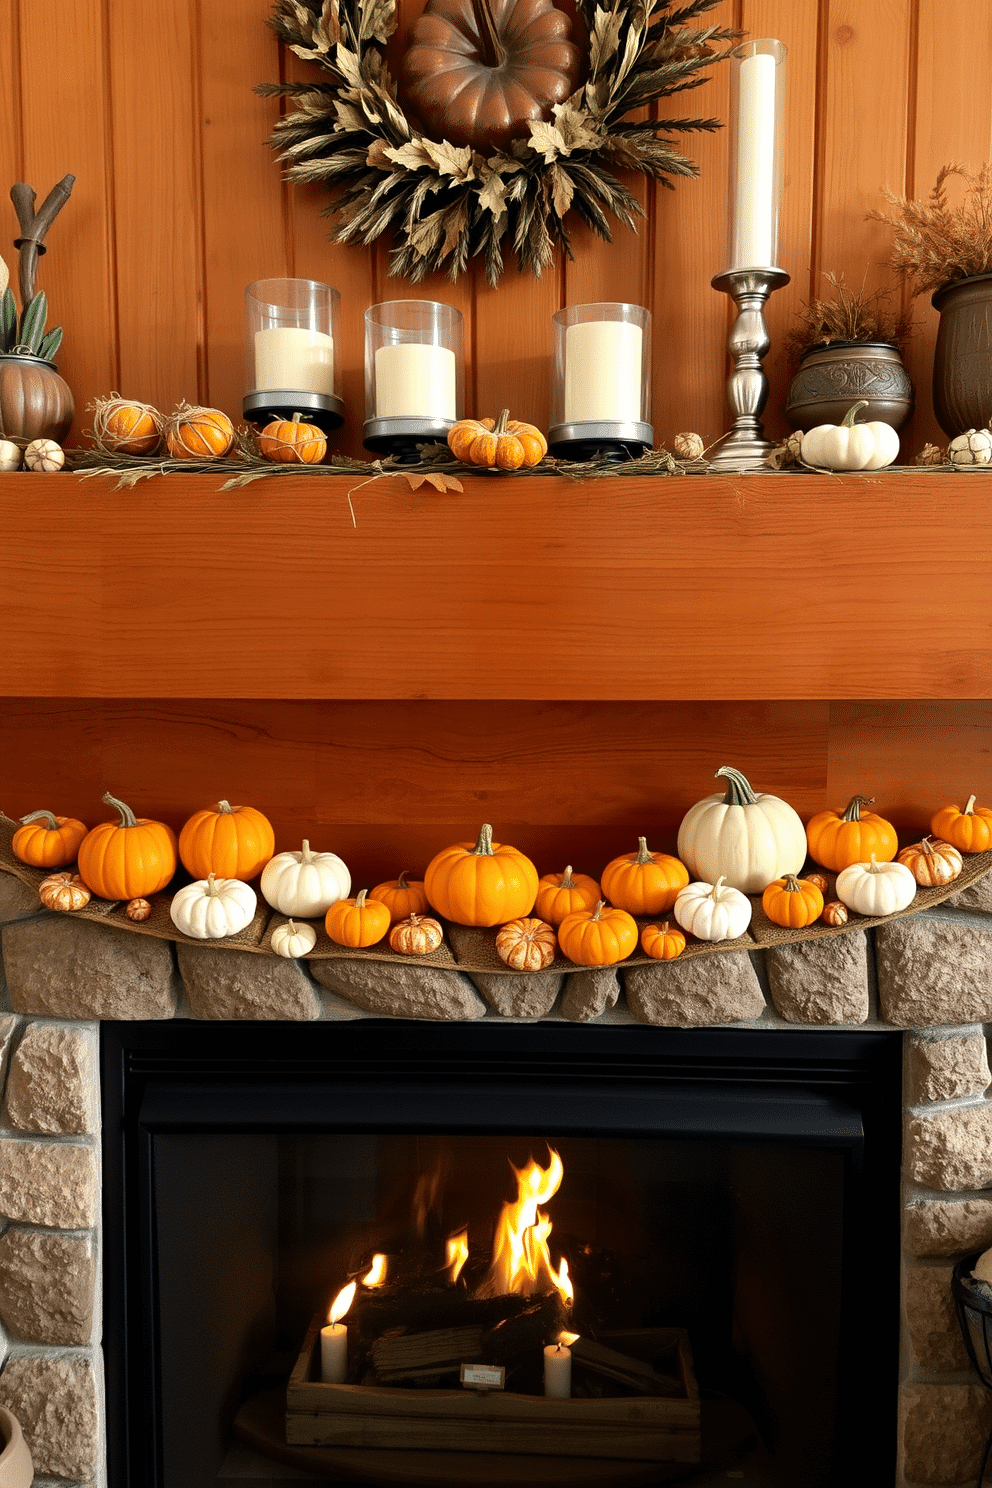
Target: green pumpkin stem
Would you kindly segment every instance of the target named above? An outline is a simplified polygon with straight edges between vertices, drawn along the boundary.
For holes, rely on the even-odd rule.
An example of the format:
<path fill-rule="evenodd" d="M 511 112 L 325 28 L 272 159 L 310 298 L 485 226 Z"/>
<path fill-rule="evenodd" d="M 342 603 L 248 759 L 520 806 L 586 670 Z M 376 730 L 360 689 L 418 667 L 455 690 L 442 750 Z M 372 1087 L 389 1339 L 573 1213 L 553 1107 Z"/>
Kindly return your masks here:
<path fill-rule="evenodd" d="M 58 828 L 58 824 L 54 814 L 46 810 L 42 810 L 23 816 L 20 820 L 22 825 L 28 824 L 35 821 L 44 820 L 48 831 L 56 831 Z"/>
<path fill-rule="evenodd" d="M 856 416 L 861 409 L 868 406 L 867 400 L 861 400 L 852 405 L 845 415 L 840 427 L 848 429 L 852 428 L 854 424 Z"/>
<path fill-rule="evenodd" d="M 492 828 L 491 824 L 483 824 L 480 830 L 479 836 L 475 847 L 470 850 L 470 855 L 493 855 L 492 840 Z"/>
<path fill-rule="evenodd" d="M 638 841 L 639 844 L 637 856 L 632 861 L 637 865 L 644 865 L 652 861 L 652 856 L 647 847 L 645 836 L 639 836 Z"/>
<path fill-rule="evenodd" d="M 113 797 L 109 791 L 103 793 L 102 802 L 113 807 L 119 812 L 121 819 L 118 827 L 125 828 L 137 826 L 137 819 L 131 808 L 125 803 Z"/>
<path fill-rule="evenodd" d="M 746 777 L 739 771 L 731 767 L 723 766 L 715 772 L 715 778 L 721 777 L 726 778 L 728 783 L 724 804 L 729 805 L 756 805 L 757 797 Z"/>
<path fill-rule="evenodd" d="M 874 803 L 875 797 L 865 798 L 855 794 L 849 802 L 841 818 L 844 822 L 861 821 L 860 811 L 863 806 L 868 806 Z"/>

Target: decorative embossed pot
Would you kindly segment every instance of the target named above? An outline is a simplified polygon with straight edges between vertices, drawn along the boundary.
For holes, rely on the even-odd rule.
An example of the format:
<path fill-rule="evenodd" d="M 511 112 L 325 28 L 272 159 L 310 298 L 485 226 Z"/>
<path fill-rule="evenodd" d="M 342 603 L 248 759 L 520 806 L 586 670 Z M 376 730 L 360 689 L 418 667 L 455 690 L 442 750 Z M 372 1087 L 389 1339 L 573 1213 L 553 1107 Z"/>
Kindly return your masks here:
<path fill-rule="evenodd" d="M 853 403 L 863 401 L 868 405 L 855 417 L 857 422 L 882 421 L 899 430 L 913 411 L 914 389 L 896 347 L 889 343 L 833 342 L 811 348 L 802 358 L 800 368 L 791 384 L 785 411 L 792 428 L 805 431 L 822 424 L 840 424 Z"/>
<path fill-rule="evenodd" d="M 0 437 L 25 443 L 40 438 L 49 438 L 61 443 L 71 428 L 74 411 L 74 401 L 70 388 L 60 376 L 54 363 L 28 354 L 12 353 L 0 356 Z"/>
<path fill-rule="evenodd" d="M 949 282 L 932 295 L 931 302 L 940 314 L 933 366 L 933 398 L 935 415 L 943 431 L 951 439 L 966 431 L 985 427 L 992 416 L 992 274 L 983 274 Z"/>
<path fill-rule="evenodd" d="M 31 1488 L 34 1475 L 31 1454 L 16 1417 L 6 1407 L 0 1407 L 0 1443 L 4 1444 L 0 1456 L 0 1488 Z"/>

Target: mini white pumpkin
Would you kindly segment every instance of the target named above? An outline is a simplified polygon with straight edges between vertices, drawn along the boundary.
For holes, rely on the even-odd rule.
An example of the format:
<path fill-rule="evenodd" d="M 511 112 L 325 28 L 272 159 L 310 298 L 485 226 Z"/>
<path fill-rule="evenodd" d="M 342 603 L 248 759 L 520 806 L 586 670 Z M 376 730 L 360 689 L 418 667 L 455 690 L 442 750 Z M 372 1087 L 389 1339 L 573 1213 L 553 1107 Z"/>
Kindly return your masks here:
<path fill-rule="evenodd" d="M 5 439 L 0 439 L 0 472 L 8 472 L 18 470 L 22 462 L 22 453 L 18 445 L 12 441 Z"/>
<path fill-rule="evenodd" d="M 992 461 L 992 432 L 987 427 L 980 430 L 971 429 L 951 440 L 948 449 L 948 457 L 954 465 L 989 465 Z"/>
<path fill-rule="evenodd" d="M 911 869 L 897 861 L 878 863 L 873 853 L 869 862 L 854 863 L 839 873 L 836 880 L 836 896 L 850 908 L 865 916 L 872 917 L 888 915 L 906 909 L 916 896 L 917 884 Z"/>
<path fill-rule="evenodd" d="M 727 884 L 744 893 L 760 893 L 771 882 L 790 873 L 799 874 L 807 856 L 806 832 L 800 817 L 787 802 L 771 794 L 754 792 L 747 779 L 733 767 L 721 767 L 715 777 L 728 780 L 726 794 L 714 794 L 695 804 L 684 817 L 679 830 L 677 853 L 694 877 L 712 883 L 721 877 Z"/>
<path fill-rule="evenodd" d="M 263 869 L 260 884 L 261 893 L 268 904 L 282 914 L 303 919 L 311 919 L 324 915 L 331 905 L 348 897 L 351 887 L 351 873 L 339 856 L 330 852 L 312 852 L 308 841 L 304 839 L 301 851 L 282 852 L 274 856 Z"/>
<path fill-rule="evenodd" d="M 890 425 L 880 421 L 854 423 L 857 413 L 868 405 L 863 399 L 851 407 L 840 425 L 824 424 L 809 430 L 802 436 L 801 457 L 806 464 L 834 470 L 878 469 L 893 463 L 899 454 L 900 445 L 899 436 Z"/>
<path fill-rule="evenodd" d="M 251 923 L 255 913 L 257 902 L 255 892 L 248 884 L 236 879 L 218 878 L 211 873 L 207 879 L 197 881 L 177 891 L 171 902 L 170 913 L 173 922 L 182 933 L 195 939 L 219 939 L 237 933 Z"/>
<path fill-rule="evenodd" d="M 701 940 L 712 942 L 737 938 L 744 934 L 751 920 L 752 906 L 747 896 L 726 883 L 722 877 L 714 883 L 692 882 L 680 891 L 675 901 L 673 912 L 680 926 Z"/>
<path fill-rule="evenodd" d="M 270 948 L 276 954 L 285 958 L 298 958 L 307 954 L 316 945 L 317 933 L 313 925 L 303 923 L 297 924 L 291 919 L 275 928 L 270 936 Z"/>
<path fill-rule="evenodd" d="M 51 473 L 62 469 L 65 457 L 62 449 L 55 441 L 48 439 L 35 439 L 27 445 L 24 455 L 24 463 L 31 471 Z"/>

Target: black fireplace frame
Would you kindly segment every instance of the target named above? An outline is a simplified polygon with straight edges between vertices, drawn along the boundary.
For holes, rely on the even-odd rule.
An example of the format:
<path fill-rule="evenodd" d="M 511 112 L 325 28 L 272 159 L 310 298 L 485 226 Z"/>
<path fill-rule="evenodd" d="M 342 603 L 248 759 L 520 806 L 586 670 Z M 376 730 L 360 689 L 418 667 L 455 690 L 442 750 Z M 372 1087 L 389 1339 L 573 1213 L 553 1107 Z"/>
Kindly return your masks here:
<path fill-rule="evenodd" d="M 547 1096 L 554 1092 L 555 1133 L 708 1137 L 727 1132 L 745 1139 L 847 1146 L 852 1154 L 846 1203 L 853 1205 L 844 1233 L 871 1237 L 844 1261 L 842 1337 L 856 1337 L 857 1320 L 871 1312 L 873 1347 L 850 1351 L 837 1416 L 855 1420 L 871 1385 L 871 1429 L 843 1481 L 879 1484 L 894 1480 L 897 1407 L 902 1038 L 898 1031 L 757 1028 L 671 1029 L 623 1025 L 521 1024 L 489 1018 L 477 1022 L 444 1024 L 376 1019 L 321 1023 L 109 1022 L 102 1024 L 104 1333 L 109 1488 L 162 1488 L 162 1459 L 158 1415 L 156 1262 L 152 1146 L 159 1132 L 393 1131 L 450 1129 L 453 1097 L 465 1096 L 460 1132 L 534 1132 L 546 1125 Z"/>

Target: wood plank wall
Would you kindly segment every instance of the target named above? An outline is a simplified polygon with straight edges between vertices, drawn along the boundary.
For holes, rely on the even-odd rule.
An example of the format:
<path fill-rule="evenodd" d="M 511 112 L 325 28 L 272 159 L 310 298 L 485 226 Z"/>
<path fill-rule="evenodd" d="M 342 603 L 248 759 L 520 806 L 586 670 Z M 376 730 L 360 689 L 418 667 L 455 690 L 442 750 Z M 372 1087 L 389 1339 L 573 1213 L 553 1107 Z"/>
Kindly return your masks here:
<path fill-rule="evenodd" d="M 496 291 L 475 271 L 453 286 L 442 276 L 415 287 L 388 277 L 388 254 L 331 247 L 319 192 L 286 187 L 265 141 L 280 105 L 251 91 L 257 82 L 307 74 L 307 65 L 281 51 L 266 22 L 271 0 L 78 0 L 53 12 L 45 0 L 0 0 L 0 190 L 26 179 L 42 194 L 67 170 L 78 177 L 73 198 L 52 229 L 39 280 L 67 334 L 59 363 L 77 398 L 76 438 L 88 428 L 87 402 L 114 389 L 169 409 L 182 397 L 241 412 L 243 289 L 255 277 L 287 275 L 324 279 L 341 289 L 344 392 L 349 418 L 336 447 L 361 454 L 363 309 L 380 298 L 444 298 L 466 314 L 468 412 L 495 410 L 510 386 L 518 415 L 547 422 L 551 313 L 561 305 L 622 297 L 649 305 L 654 317 L 654 421 L 659 442 L 691 427 L 711 441 L 724 430 L 728 300 L 709 286 L 723 266 L 727 208 L 727 132 L 687 137 L 702 174 L 673 191 L 633 180 L 648 214 L 636 237 L 619 226 L 612 246 L 577 227 L 575 263 L 558 264 L 538 281 L 511 268 Z M 886 283 L 887 229 L 864 220 L 883 188 L 925 195 L 943 161 L 984 162 L 992 144 L 992 0 L 722 0 L 711 17 L 757 36 L 777 36 L 789 47 L 787 153 L 780 259 L 793 281 L 770 300 L 769 431 L 784 433 L 783 406 L 790 374 L 780 350 L 783 330 L 829 269 L 853 282 Z M 918 305 L 922 328 L 908 359 L 917 386 L 918 412 L 903 439 L 908 454 L 938 434 L 928 390 L 937 317 L 927 303 Z M 715 68 L 705 86 L 675 102 L 684 110 L 727 117 L 728 69 Z M 17 228 L 13 208 L 0 200 L 0 250 L 6 257 Z M 399 0 L 406 22 L 422 0 Z"/>

